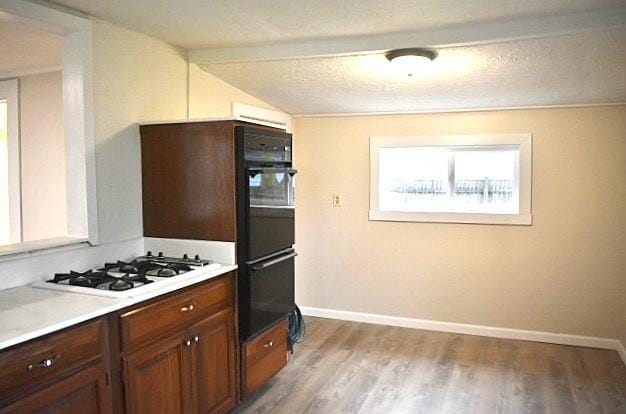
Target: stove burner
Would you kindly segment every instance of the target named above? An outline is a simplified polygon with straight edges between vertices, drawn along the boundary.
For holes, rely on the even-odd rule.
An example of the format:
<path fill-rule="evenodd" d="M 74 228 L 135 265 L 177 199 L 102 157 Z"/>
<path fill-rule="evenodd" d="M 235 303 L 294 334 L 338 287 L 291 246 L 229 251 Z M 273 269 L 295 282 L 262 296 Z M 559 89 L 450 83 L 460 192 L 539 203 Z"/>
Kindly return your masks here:
<path fill-rule="evenodd" d="M 150 280 L 145 277 L 145 275 L 141 274 L 128 274 L 128 273 L 121 277 L 122 281 L 123 280 L 131 282 L 138 282 L 144 284 L 148 284 L 153 282 L 153 280 Z"/>
<path fill-rule="evenodd" d="M 121 273 L 139 273 L 139 263 L 135 260 L 129 262 L 117 261 L 117 263 L 105 263 L 104 268 L 102 269 L 109 271 L 113 271 Z"/>
<path fill-rule="evenodd" d="M 67 280 L 69 285 L 86 287 L 96 287 L 101 284 L 110 280 L 112 277 L 105 272 L 88 270 L 90 271 L 82 272 L 71 271 L 67 274 L 55 274 L 54 278 L 48 282 L 58 283 Z"/>
<path fill-rule="evenodd" d="M 164 277 L 170 277 L 187 272 L 192 270 L 192 268 L 186 264 L 176 263 L 158 263 L 154 262 L 151 264 L 155 265 L 150 269 L 146 270 L 145 274 L 149 276 Z"/>
<path fill-rule="evenodd" d="M 164 268 L 157 268 L 146 271 L 146 275 L 161 277 L 171 277 L 177 275 L 178 273 L 174 270 L 167 267 L 162 267 Z"/>
<path fill-rule="evenodd" d="M 131 281 L 123 279 L 117 279 L 109 284 L 108 286 L 109 290 L 116 291 L 122 291 L 130 289 L 134 287 L 134 283 Z"/>

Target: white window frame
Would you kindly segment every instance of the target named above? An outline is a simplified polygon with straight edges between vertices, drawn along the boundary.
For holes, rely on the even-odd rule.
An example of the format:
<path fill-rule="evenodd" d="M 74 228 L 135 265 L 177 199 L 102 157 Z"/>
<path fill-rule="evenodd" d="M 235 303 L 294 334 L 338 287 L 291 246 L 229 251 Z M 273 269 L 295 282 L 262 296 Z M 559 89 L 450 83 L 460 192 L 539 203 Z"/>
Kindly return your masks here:
<path fill-rule="evenodd" d="M 532 225 L 531 202 L 532 168 L 532 134 L 475 134 L 473 135 L 433 135 L 411 136 L 376 136 L 370 137 L 370 198 L 369 221 L 392 221 L 490 224 Z M 519 214 L 514 214 L 473 213 L 453 212 L 423 212 L 379 211 L 379 149 L 384 148 L 439 147 L 467 147 L 514 146 L 519 148 L 518 164 L 516 170 L 516 182 L 519 182 Z"/>
<path fill-rule="evenodd" d="M 24 18 L 43 29 L 58 33 L 63 36 L 63 63 L 62 67 L 63 85 L 63 104 L 66 164 L 67 224 L 67 234 L 53 239 L 14 244 L 0 247 L 0 256 L 43 250 L 70 245 L 82 246 L 86 244 L 93 245 L 98 244 L 98 226 L 93 109 L 92 23 L 87 17 L 83 17 L 39 4 L 20 0 L 0 0 L 0 10 Z"/>
<path fill-rule="evenodd" d="M 10 232 L 9 237 L 10 243 L 20 243 L 22 239 L 21 210 L 21 182 L 19 127 L 19 95 L 18 83 L 17 79 L 0 80 L 0 99 L 6 98 L 7 104 L 7 149 L 8 189 L 9 203 L 8 208 Z"/>

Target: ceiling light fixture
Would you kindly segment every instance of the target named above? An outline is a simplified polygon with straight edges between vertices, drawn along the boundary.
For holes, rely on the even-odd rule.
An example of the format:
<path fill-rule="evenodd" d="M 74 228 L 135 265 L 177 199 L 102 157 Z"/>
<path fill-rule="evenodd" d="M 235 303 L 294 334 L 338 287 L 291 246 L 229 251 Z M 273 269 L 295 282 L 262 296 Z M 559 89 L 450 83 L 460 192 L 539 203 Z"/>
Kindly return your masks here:
<path fill-rule="evenodd" d="M 429 63 L 437 57 L 437 51 L 421 48 L 405 48 L 403 49 L 397 49 L 389 51 L 384 56 L 394 65 L 400 68 L 410 76 L 418 69 L 425 64 Z"/>

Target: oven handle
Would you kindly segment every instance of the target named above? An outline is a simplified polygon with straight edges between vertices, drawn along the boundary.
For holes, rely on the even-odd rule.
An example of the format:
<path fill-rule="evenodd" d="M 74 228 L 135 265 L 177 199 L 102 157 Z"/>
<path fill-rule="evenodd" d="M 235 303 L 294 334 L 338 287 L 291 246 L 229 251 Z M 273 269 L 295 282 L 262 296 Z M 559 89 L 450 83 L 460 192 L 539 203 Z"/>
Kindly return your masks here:
<path fill-rule="evenodd" d="M 286 173 L 292 176 L 298 173 L 297 169 L 289 168 L 248 168 L 248 174 L 253 177 L 261 173 Z"/>
<path fill-rule="evenodd" d="M 297 251 L 289 254 L 279 257 L 275 259 L 263 262 L 253 265 L 250 266 L 251 270 L 256 271 L 262 270 L 266 268 L 287 260 L 291 259 L 297 256 L 298 255 Z"/>

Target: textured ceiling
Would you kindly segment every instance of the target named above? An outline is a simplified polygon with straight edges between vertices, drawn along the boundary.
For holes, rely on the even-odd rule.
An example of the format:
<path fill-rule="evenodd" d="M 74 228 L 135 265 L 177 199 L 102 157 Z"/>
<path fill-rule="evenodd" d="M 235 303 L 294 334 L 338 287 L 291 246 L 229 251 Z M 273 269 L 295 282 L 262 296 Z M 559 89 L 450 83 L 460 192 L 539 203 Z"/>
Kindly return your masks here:
<path fill-rule="evenodd" d="M 626 0 L 370 0 L 330 2 L 326 0 L 132 0 L 55 0 L 60 4 L 153 36 L 187 49 L 198 49 L 191 55 L 206 71 L 278 108 L 293 114 L 312 114 L 421 111 L 626 102 Z M 440 55 L 432 65 L 411 77 L 393 70 L 382 54 L 370 52 L 402 47 L 440 45 Z M 447 40 L 438 42 L 424 39 L 441 39 L 442 33 L 448 33 Z"/>
<path fill-rule="evenodd" d="M 556 14 L 576 13 L 626 5 L 625 0 L 452 0 L 340 0 L 336 1 L 320 0 L 150 0 L 54 0 L 57 3 L 153 36 L 187 49 L 261 44 L 410 31 L 430 30 L 451 26 Z"/>
<path fill-rule="evenodd" d="M 411 77 L 395 70 L 381 54 L 288 60 L 203 64 L 204 69 L 231 84 L 291 114 L 311 114 L 416 111 L 597 103 L 626 102 L 626 28 L 615 28 L 609 30 L 590 32 L 573 35 L 478 46 L 444 49 L 433 63 Z"/>
<path fill-rule="evenodd" d="M 63 42 L 61 36 L 34 28 L 23 21 L 9 14 L 0 11 L 0 75 L 22 70 L 33 70 L 55 66 L 60 66 L 62 62 L 62 54 Z"/>

